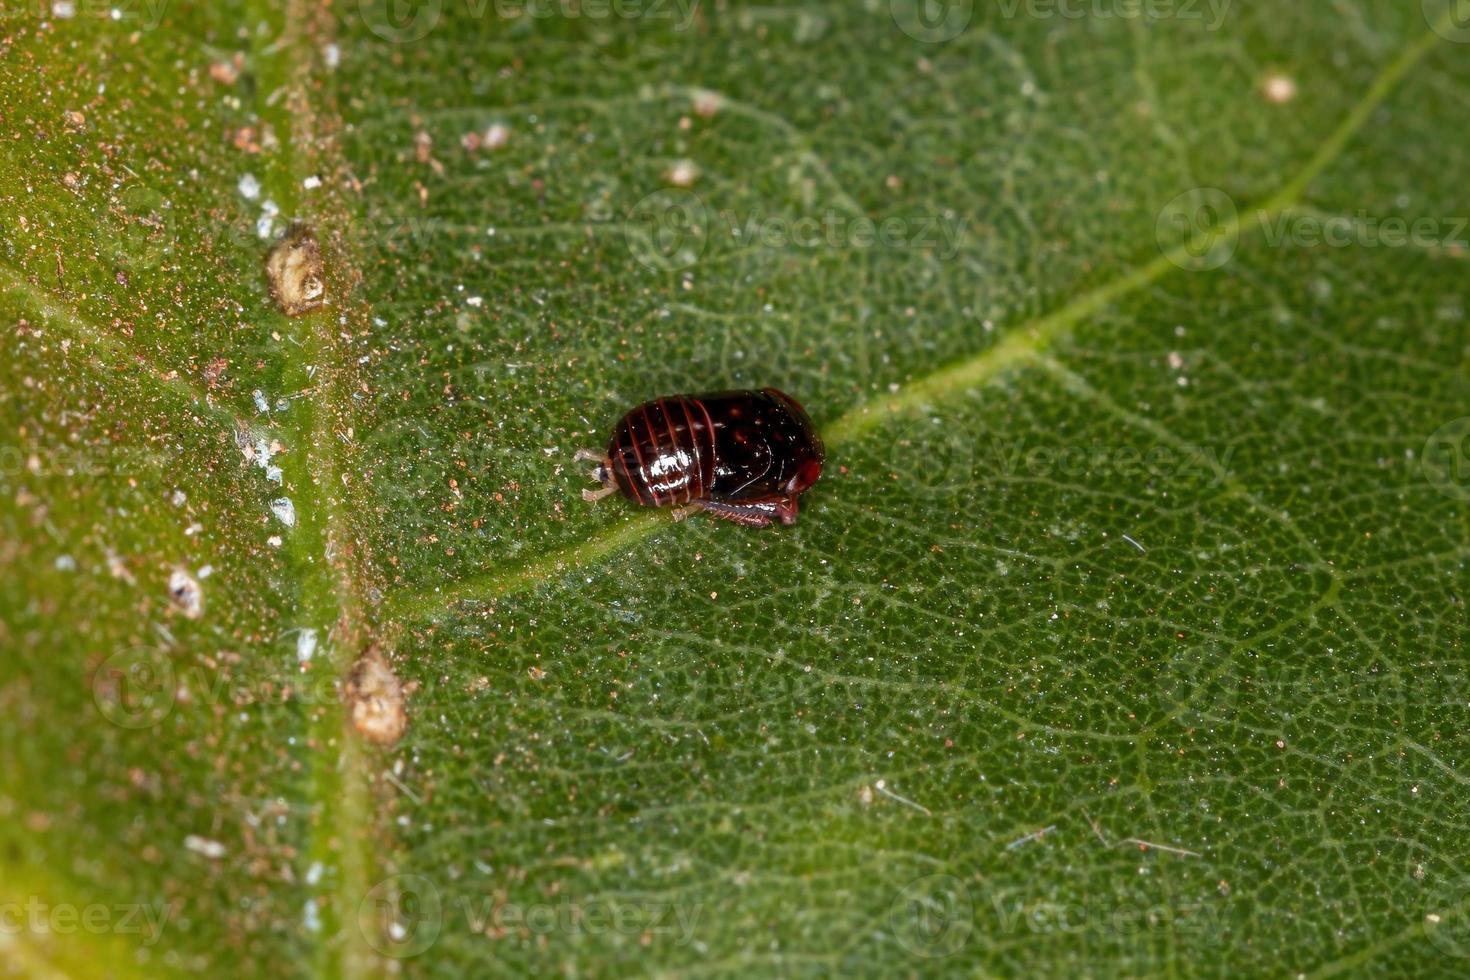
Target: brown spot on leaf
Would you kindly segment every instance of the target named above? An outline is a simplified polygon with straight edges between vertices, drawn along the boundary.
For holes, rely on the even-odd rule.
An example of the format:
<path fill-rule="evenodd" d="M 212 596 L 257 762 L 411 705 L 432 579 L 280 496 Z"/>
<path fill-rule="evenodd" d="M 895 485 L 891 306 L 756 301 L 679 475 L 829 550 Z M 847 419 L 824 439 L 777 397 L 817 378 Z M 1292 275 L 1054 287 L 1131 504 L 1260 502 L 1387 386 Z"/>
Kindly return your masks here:
<path fill-rule="evenodd" d="M 383 746 L 392 746 L 401 738 L 407 727 L 403 687 L 378 647 L 372 646 L 363 654 L 354 667 L 348 683 L 348 692 L 352 724 L 367 741 Z"/>
<path fill-rule="evenodd" d="M 227 86 L 234 84 L 238 80 L 240 64 L 244 59 L 238 54 L 234 60 L 216 62 L 211 64 L 208 69 L 209 75 L 214 81 Z"/>
<path fill-rule="evenodd" d="M 326 299 L 323 262 L 319 245 L 310 226 L 294 222 L 269 253 L 266 262 L 266 270 L 272 295 L 283 312 L 289 316 L 298 316 L 318 309 L 325 305 Z"/>

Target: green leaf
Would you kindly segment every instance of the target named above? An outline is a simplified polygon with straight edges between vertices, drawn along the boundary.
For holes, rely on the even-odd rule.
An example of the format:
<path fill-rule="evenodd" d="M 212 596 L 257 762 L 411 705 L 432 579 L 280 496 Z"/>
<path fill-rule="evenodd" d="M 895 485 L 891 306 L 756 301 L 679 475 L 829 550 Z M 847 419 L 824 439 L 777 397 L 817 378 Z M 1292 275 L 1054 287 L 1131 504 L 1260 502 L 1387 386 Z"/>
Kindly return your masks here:
<path fill-rule="evenodd" d="M 0 952 L 23 973 L 43 975 L 1174 974 L 1463 973 L 1470 950 L 1465 573 L 1470 555 L 1465 108 L 1470 74 L 1462 7 L 1448 0 L 1317 5 L 885 1 L 767 6 L 666 0 L 197 5 L 59 2 L 7 9 L 0 39 L 0 669 Z M 762 531 L 583 500 L 578 448 L 599 448 L 622 410 L 659 393 L 768 385 L 795 393 L 828 442 L 827 470 L 793 527 Z M 326 306 L 287 317 L 267 278 L 267 254 L 292 224 L 318 244 Z"/>

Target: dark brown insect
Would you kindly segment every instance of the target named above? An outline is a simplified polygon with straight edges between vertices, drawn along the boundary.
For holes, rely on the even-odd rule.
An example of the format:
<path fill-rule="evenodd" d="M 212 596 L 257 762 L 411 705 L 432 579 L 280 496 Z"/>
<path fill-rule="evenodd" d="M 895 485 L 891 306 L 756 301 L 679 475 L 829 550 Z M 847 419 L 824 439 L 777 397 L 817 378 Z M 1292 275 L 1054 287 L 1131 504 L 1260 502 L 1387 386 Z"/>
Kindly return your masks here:
<path fill-rule="evenodd" d="M 662 397 L 633 408 L 617 423 L 603 456 L 585 449 L 576 456 L 600 463 L 592 475 L 604 488 L 583 491 L 584 498 L 594 502 L 616 491 L 645 506 L 674 506 L 676 520 L 698 510 L 745 525 L 763 527 L 778 519 L 788 526 L 796 521 L 799 495 L 818 481 L 824 458 L 824 447 L 805 411 L 796 400 L 774 388 Z"/>

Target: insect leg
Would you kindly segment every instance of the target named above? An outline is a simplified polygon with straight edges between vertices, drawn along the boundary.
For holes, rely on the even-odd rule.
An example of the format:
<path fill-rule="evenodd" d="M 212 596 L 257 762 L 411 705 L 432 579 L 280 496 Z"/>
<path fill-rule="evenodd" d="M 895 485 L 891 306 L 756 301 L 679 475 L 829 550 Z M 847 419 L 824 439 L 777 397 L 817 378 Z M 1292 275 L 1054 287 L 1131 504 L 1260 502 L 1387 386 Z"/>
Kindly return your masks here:
<path fill-rule="evenodd" d="M 769 501 L 754 501 L 739 503 L 727 503 L 707 500 L 694 502 L 694 506 L 702 508 L 713 516 L 746 526 L 757 527 L 766 527 L 772 523 L 772 514 L 776 512 L 774 503 Z"/>

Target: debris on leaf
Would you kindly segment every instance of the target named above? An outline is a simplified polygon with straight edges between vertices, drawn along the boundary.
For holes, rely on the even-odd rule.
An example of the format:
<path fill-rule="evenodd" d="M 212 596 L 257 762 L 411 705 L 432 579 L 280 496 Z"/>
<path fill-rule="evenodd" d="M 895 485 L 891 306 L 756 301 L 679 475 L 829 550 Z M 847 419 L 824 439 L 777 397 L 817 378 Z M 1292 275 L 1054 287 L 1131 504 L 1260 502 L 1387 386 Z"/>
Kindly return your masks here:
<path fill-rule="evenodd" d="M 719 93 L 706 90 L 701 90 L 694 94 L 693 107 L 696 114 L 705 119 L 712 118 L 721 110 L 724 100 Z"/>
<path fill-rule="evenodd" d="M 1268 101 L 1277 104 L 1284 104 L 1293 100 L 1297 93 L 1297 86 L 1292 77 L 1281 74 L 1272 74 L 1266 78 L 1263 84 L 1263 92 Z"/>
<path fill-rule="evenodd" d="M 391 746 L 401 738 L 408 726 L 402 685 L 378 647 L 372 645 L 362 656 L 354 667 L 348 685 L 348 692 L 352 722 L 357 731 L 369 741 L 382 746 Z"/>
<path fill-rule="evenodd" d="M 681 160 L 676 162 L 666 171 L 665 176 L 668 181 L 677 187 L 686 188 L 694 184 L 699 175 L 699 169 L 693 161 L 687 160 Z"/>
<path fill-rule="evenodd" d="M 317 630 L 313 628 L 302 627 L 297 634 L 296 653 L 298 662 L 304 665 L 310 663 L 316 651 L 318 640 Z"/>
<path fill-rule="evenodd" d="M 211 859 L 220 859 L 227 853 L 225 846 L 217 841 L 197 835 L 187 835 L 184 842 L 187 850 Z"/>
<path fill-rule="evenodd" d="M 269 253 L 266 262 L 266 270 L 272 295 L 283 312 L 289 316 L 298 316 L 320 308 L 326 303 L 323 263 L 319 246 L 312 229 L 305 224 L 293 223 Z"/>
<path fill-rule="evenodd" d="M 270 501 L 270 507 L 273 514 L 279 521 L 287 527 L 294 527 L 296 520 L 296 513 L 294 504 L 289 497 L 281 497 Z"/>
<path fill-rule="evenodd" d="M 187 618 L 196 619 L 202 615 L 204 601 L 202 588 L 199 582 L 183 568 L 177 568 L 171 573 L 168 583 L 168 593 L 172 602 Z"/>
<path fill-rule="evenodd" d="M 213 63 L 209 66 L 208 72 L 211 79 L 223 85 L 229 86 L 234 84 L 239 79 L 239 62 L 244 61 L 237 56 L 237 61 L 221 61 Z"/>

